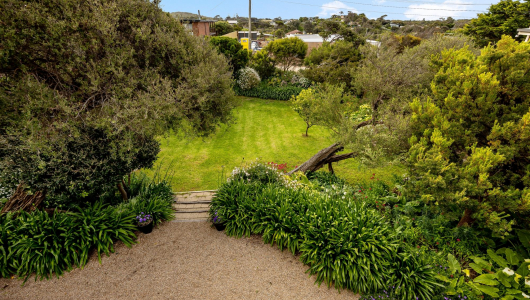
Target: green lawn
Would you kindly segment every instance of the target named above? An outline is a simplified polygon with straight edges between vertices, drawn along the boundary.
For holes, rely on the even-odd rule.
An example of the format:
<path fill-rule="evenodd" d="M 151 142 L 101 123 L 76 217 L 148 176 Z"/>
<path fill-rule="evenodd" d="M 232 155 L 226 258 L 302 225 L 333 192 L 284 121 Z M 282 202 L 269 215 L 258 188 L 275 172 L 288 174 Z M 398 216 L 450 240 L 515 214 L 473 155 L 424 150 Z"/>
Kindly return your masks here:
<path fill-rule="evenodd" d="M 289 170 L 305 161 L 322 149 L 332 144 L 325 128 L 314 126 L 309 131 L 309 137 L 304 136 L 305 124 L 301 119 L 289 106 L 288 102 L 241 97 L 241 104 L 235 111 L 236 123 L 229 126 L 223 126 L 213 135 L 204 139 L 185 139 L 173 134 L 161 140 L 161 150 L 157 163 L 163 172 L 170 166 L 171 179 L 174 191 L 183 191 L 217 189 L 221 178 L 225 179 L 234 167 L 249 163 L 258 159 L 264 162 L 287 163 Z M 353 158 L 333 165 L 337 174 L 351 182 L 365 181 L 374 173 L 381 179 L 389 179 L 392 172 L 400 174 L 401 170 L 395 167 L 382 169 L 372 169 L 361 167 Z"/>

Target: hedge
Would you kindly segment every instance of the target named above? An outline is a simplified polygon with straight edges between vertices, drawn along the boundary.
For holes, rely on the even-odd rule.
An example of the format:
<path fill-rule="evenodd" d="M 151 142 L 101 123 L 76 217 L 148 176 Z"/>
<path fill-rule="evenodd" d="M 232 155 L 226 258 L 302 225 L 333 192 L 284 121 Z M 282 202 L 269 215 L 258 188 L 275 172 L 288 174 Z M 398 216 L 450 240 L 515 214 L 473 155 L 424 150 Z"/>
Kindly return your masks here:
<path fill-rule="evenodd" d="M 278 87 L 272 86 L 263 83 L 258 86 L 254 88 L 247 90 L 243 90 L 237 86 L 234 87 L 235 94 L 239 96 L 254 97 L 265 99 L 282 100 L 286 101 L 291 99 L 293 96 L 297 96 L 303 89 L 302 87 L 292 86 L 291 85 Z"/>

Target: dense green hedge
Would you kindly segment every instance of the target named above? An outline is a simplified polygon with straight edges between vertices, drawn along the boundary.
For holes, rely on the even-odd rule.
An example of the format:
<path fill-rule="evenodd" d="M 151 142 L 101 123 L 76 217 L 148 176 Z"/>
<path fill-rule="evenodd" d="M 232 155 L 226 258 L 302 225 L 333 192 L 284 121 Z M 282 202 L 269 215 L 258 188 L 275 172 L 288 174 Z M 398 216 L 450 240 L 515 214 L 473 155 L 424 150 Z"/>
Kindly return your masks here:
<path fill-rule="evenodd" d="M 243 90 L 237 86 L 234 89 L 235 93 L 240 96 L 255 97 L 263 99 L 284 100 L 286 101 L 291 99 L 292 96 L 297 96 L 304 88 L 290 85 L 278 87 L 268 85 L 265 83 L 263 83 L 258 86 L 254 88 L 247 90 Z"/>
<path fill-rule="evenodd" d="M 165 182 L 156 183 L 146 182 L 138 189 L 138 196 L 125 203 L 115 206 L 106 206 L 99 202 L 86 208 L 80 208 L 72 212 L 56 212 L 51 215 L 44 211 L 22 212 L 18 215 L 11 213 L 0 215 L 0 276 L 5 277 L 13 275 L 27 279 L 30 275 L 35 274 L 37 279 L 50 278 L 53 274 L 59 276 L 77 266 L 82 268 L 87 262 L 90 249 L 95 249 L 100 259 L 102 253 L 108 255 L 114 251 L 114 242 L 118 240 L 129 246 L 135 243 L 135 234 L 136 228 L 135 217 L 141 212 L 150 212 L 154 217 L 154 223 L 158 224 L 163 220 L 171 220 L 173 216 L 171 187 Z"/>
<path fill-rule="evenodd" d="M 252 176 L 255 172 L 263 173 L 263 167 L 259 165 L 244 169 L 236 169 L 229 181 L 221 186 L 213 200 L 210 212 L 212 216 L 216 213 L 226 225 L 226 235 L 239 237 L 254 234 L 261 234 L 265 243 L 275 244 L 281 249 L 287 249 L 294 254 L 299 252 L 302 261 L 310 267 L 308 273 L 316 275 L 317 284 L 325 283 L 340 288 L 348 288 L 358 293 L 371 293 L 385 289 L 400 299 L 432 299 L 436 287 L 441 287 L 436 283 L 434 271 L 423 262 L 421 257 L 416 257 L 399 246 L 400 241 L 397 233 L 386 218 L 378 211 L 366 205 L 356 191 L 337 180 L 314 175 L 311 183 L 304 175 L 293 181 L 282 176 L 275 182 L 260 180 L 261 176 Z M 271 167 L 265 174 L 275 171 Z"/>

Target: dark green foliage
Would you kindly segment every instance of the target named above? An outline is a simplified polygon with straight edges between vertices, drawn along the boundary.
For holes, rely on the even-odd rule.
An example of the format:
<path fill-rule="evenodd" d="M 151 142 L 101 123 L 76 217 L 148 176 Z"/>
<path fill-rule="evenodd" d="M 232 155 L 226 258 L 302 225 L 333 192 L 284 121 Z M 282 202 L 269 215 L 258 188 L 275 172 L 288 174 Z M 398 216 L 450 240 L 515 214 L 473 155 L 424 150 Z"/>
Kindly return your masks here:
<path fill-rule="evenodd" d="M 264 99 L 282 100 L 286 101 L 291 99 L 292 96 L 296 96 L 304 89 L 301 87 L 289 85 L 276 87 L 277 86 L 272 86 L 265 83 L 261 83 L 260 85 L 254 88 L 247 90 L 243 90 L 236 86 L 234 88 L 235 94 L 241 96 L 254 97 Z"/>
<path fill-rule="evenodd" d="M 0 215 L 0 274 L 3 278 L 13 274 L 26 279 L 34 273 L 37 279 L 50 278 L 53 274 L 59 276 L 77 266 L 81 268 L 87 264 L 90 249 L 94 249 L 101 261 L 101 254 L 110 255 L 114 250 L 114 242 L 119 240 L 128 246 L 134 245 L 136 227 L 135 216 L 142 211 L 151 213 L 154 217 L 155 224 L 159 224 L 162 220 L 170 220 L 175 217 L 172 207 L 172 195 L 167 182 L 151 183 L 143 188 L 139 196 L 117 207 L 108 206 L 100 202 L 85 208 L 79 208 L 73 212 L 56 212 L 51 215 L 44 211 L 37 210 L 31 213 L 22 212 L 17 216 L 12 213 Z"/>
<path fill-rule="evenodd" d="M 63 209 L 86 203 L 93 203 L 98 200 L 99 196 L 109 189 L 115 190 L 115 184 L 109 187 L 109 183 L 116 183 L 120 182 L 124 174 L 129 173 L 138 168 L 151 168 L 159 151 L 159 142 L 151 138 L 139 138 L 132 142 L 137 154 L 132 157 L 120 155 L 120 144 L 114 146 L 108 143 L 109 137 L 104 131 L 91 128 L 79 128 L 79 137 L 70 139 L 65 145 L 50 144 L 51 152 L 37 153 L 21 147 L 17 147 L 20 143 L 11 140 L 2 151 L 6 156 L 3 167 L 5 184 L 12 187 L 23 181 L 35 189 L 42 190 L 47 190 L 47 197 L 46 206 Z M 56 157 L 53 153 L 64 153 L 61 157 Z"/>
<path fill-rule="evenodd" d="M 528 28 L 530 25 L 530 2 L 524 1 L 503 0 L 490 6 L 488 12 L 479 14 L 476 19 L 472 19 L 470 23 L 466 24 L 462 31 L 463 33 L 472 37 L 476 44 L 481 47 L 487 46 L 490 43 L 495 43 L 501 39 L 504 34 L 514 38 L 517 33 L 517 28 Z"/>
<path fill-rule="evenodd" d="M 242 68 L 243 68 L 248 64 L 250 54 L 247 50 L 243 49 L 243 47 L 236 39 L 228 37 L 217 36 L 209 38 L 209 43 L 219 50 L 217 51 L 227 57 L 232 67 L 235 75 Z"/>
<path fill-rule="evenodd" d="M 268 51 L 263 49 L 258 51 L 252 55 L 250 60 L 249 67 L 250 67 L 257 71 L 260 76 L 261 80 L 266 80 L 275 75 L 276 69 L 274 61 L 269 55 Z"/>
<path fill-rule="evenodd" d="M 219 22 L 215 22 L 214 26 L 215 32 L 217 36 L 221 36 L 229 33 L 234 31 L 235 30 L 233 26 L 231 26 L 228 22 L 224 21 L 217 21 Z"/>
<path fill-rule="evenodd" d="M 80 1 L 72 0 L 54 0 L 32 1 L 9 0 L 0 2 L 0 39 L 2 43 L 0 50 L 0 149 L 0 171 L 9 188 L 19 180 L 24 180 L 30 190 L 46 190 L 51 198 L 60 198 L 77 203 L 86 198 L 96 199 L 102 190 L 114 188 L 122 176 L 134 169 L 150 166 L 158 151 L 158 146 L 154 138 L 172 128 L 186 129 L 190 133 L 205 134 L 213 132 L 219 123 L 229 121 L 233 98 L 231 73 L 226 59 L 203 39 L 190 36 L 177 20 L 161 10 L 154 2 L 141 0 Z"/>
<path fill-rule="evenodd" d="M 361 59 L 361 55 L 357 45 L 356 47 L 354 43 L 343 41 L 337 41 L 334 43 L 325 43 L 320 47 L 311 51 L 304 61 L 304 64 L 308 67 L 302 71 L 303 75 L 312 81 L 321 83 L 325 82 L 337 85 L 345 84 L 348 91 L 351 87 L 351 84 L 354 78 L 356 63 Z"/>

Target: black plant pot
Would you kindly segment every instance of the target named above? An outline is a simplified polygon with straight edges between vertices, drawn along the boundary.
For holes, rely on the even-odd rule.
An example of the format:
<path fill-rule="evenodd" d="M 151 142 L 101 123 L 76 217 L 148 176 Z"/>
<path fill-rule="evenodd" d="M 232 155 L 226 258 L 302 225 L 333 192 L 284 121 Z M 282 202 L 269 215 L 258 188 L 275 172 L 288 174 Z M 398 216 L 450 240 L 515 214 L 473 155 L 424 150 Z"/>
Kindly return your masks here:
<path fill-rule="evenodd" d="M 151 221 L 150 223 L 144 226 L 138 226 L 138 228 L 142 233 L 147 234 L 151 233 L 153 229 L 153 222 Z"/>
<path fill-rule="evenodd" d="M 214 225 L 218 231 L 223 231 L 225 228 L 225 224 L 223 223 L 214 223 Z"/>

